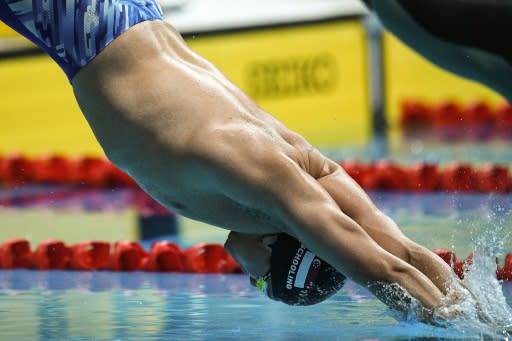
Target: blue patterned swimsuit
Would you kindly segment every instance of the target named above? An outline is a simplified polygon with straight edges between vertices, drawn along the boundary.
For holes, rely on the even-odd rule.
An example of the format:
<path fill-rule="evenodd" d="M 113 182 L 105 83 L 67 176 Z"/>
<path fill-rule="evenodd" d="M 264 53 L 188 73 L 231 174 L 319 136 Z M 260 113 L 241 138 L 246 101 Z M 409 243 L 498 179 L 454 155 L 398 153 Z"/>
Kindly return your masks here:
<path fill-rule="evenodd" d="M 143 21 L 162 19 L 162 12 L 156 0 L 0 0 L 0 20 L 36 44 L 50 55 L 60 66 L 71 81 L 76 73 L 96 56 L 111 42 L 131 27 Z"/>

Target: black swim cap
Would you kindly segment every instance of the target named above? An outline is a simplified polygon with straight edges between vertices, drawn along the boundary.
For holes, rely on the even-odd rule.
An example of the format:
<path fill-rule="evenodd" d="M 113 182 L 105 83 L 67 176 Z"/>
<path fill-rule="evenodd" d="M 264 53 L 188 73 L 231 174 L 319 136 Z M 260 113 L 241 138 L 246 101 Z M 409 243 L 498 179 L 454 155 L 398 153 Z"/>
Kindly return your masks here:
<path fill-rule="evenodd" d="M 275 243 L 271 246 L 272 248 L 270 272 L 264 277 L 266 284 L 264 288 L 261 287 L 261 278 L 258 285 L 271 299 L 279 301 L 289 305 L 311 305 L 319 303 L 330 297 L 343 287 L 346 277 L 329 264 L 318 257 L 297 240 L 286 234 L 279 234 Z"/>

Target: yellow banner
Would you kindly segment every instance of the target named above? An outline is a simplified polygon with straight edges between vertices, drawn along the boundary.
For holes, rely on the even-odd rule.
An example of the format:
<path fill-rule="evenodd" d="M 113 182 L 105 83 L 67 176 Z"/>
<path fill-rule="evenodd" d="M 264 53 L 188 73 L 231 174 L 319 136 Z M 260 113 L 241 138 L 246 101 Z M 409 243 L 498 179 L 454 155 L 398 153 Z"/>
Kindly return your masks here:
<path fill-rule="evenodd" d="M 21 40 L 21 36 L 18 33 L 13 30 L 8 26 L 2 22 L 0 22 L 0 38 L 8 38 L 19 37 Z"/>
<path fill-rule="evenodd" d="M 354 20 L 315 24 L 213 35 L 187 40 L 191 47 L 218 66 L 229 78 L 255 98 L 257 102 L 291 128 L 302 134 L 311 142 L 320 147 L 359 143 L 367 140 L 370 130 L 367 88 L 366 49 L 364 30 L 360 22 Z M 2 123 L 0 127 L 0 153 L 19 151 L 32 155 L 47 152 L 58 152 L 70 155 L 79 153 L 98 154 L 103 153 L 74 100 L 71 88 L 64 74 L 48 56 L 13 58 L 0 60 L 0 95 Z"/>
<path fill-rule="evenodd" d="M 72 89 L 65 75 L 51 58 L 45 55 L 4 59 L 0 61 L 0 115 L 2 124 L 0 124 L 0 153 L 5 153 L 13 151 L 22 152 L 29 155 L 36 155 L 48 152 L 75 155 L 79 153 L 101 155 L 102 151 L 95 139 L 73 96 Z"/>
<path fill-rule="evenodd" d="M 397 127 L 401 102 L 405 99 L 416 99 L 433 103 L 443 100 L 452 100 L 466 103 L 478 100 L 484 100 L 491 104 L 502 103 L 503 99 L 493 91 L 477 83 L 459 77 L 432 64 L 395 38 L 390 34 L 384 34 L 384 61 L 386 80 L 385 85 L 386 93 L 387 111 L 391 125 Z"/>

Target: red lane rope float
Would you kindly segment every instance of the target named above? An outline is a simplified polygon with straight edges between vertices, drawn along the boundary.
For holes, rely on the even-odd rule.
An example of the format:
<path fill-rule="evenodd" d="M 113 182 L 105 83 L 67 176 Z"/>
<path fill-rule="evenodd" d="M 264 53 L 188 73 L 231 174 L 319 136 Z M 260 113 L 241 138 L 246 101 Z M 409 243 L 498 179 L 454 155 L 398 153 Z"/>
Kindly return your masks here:
<path fill-rule="evenodd" d="M 354 161 L 343 161 L 339 163 L 350 176 L 366 190 L 380 190 L 414 192 L 432 192 L 436 191 L 455 192 L 512 193 L 512 178 L 508 165 L 489 164 L 476 168 L 466 163 L 454 162 L 442 168 L 435 164 L 425 163 L 420 163 L 405 167 L 401 166 L 389 161 L 378 161 L 368 164 L 364 164 Z"/>
<path fill-rule="evenodd" d="M 0 244 L 0 269 L 66 270 L 92 271 L 103 270 L 122 272 L 136 271 L 163 272 L 212 273 L 242 273 L 240 265 L 227 253 L 222 245 L 218 244 L 199 243 L 185 250 L 180 249 L 178 245 L 169 241 L 161 241 L 153 243 L 150 252 L 146 251 L 137 241 L 119 241 L 113 244 L 102 241 L 86 241 L 69 246 L 58 240 L 48 240 L 40 243 L 34 251 L 30 251 L 30 243 L 24 239 L 12 239 Z M 459 278 L 464 278 L 466 266 L 472 264 L 473 260 L 472 253 L 464 260 L 458 259 L 453 251 L 441 247 L 431 250 L 448 264 Z M 496 259 L 496 275 L 498 280 L 512 281 L 512 252 L 505 256 L 503 268 Z"/>
<path fill-rule="evenodd" d="M 0 184 L 11 186 L 29 184 L 63 184 L 84 185 L 101 188 L 114 187 L 135 187 L 136 184 L 134 180 L 116 167 L 105 158 L 84 156 L 75 158 L 68 158 L 58 155 L 47 155 L 31 159 L 18 153 L 14 153 L 6 156 L 0 156 Z"/>
<path fill-rule="evenodd" d="M 504 103 L 498 106 L 494 107 L 483 101 L 476 101 L 464 105 L 456 102 L 447 100 L 434 103 L 428 103 L 412 99 L 407 99 L 401 103 L 400 125 L 406 134 L 413 132 L 437 131 L 441 132 L 431 136 L 448 140 L 473 138 L 476 139 L 488 139 L 492 138 L 507 139 L 512 138 L 512 104 Z"/>
<path fill-rule="evenodd" d="M 512 192 L 512 178 L 508 165 L 494 164 L 487 164 L 477 168 L 469 164 L 455 162 L 443 167 L 430 163 L 419 163 L 408 166 L 401 166 L 390 161 L 383 160 L 365 164 L 348 160 L 339 163 L 365 190 L 377 190 L 427 192 L 437 191 L 460 192 L 494 192 L 499 193 Z M 70 159 L 60 156 L 47 156 L 31 159 L 18 154 L 12 154 L 7 156 L 0 156 L 0 185 L 9 186 L 18 186 L 28 184 L 65 184 L 84 185 L 99 188 L 124 187 L 137 187 L 134 181 L 127 175 L 113 165 L 106 158 L 83 157 Z M 140 196 L 141 207 L 147 207 L 148 197 L 144 192 Z M 157 210 L 159 205 L 153 205 Z"/>
<path fill-rule="evenodd" d="M 94 271 L 99 270 L 122 271 L 178 272 L 199 273 L 241 273 L 240 265 L 225 251 L 223 246 L 219 244 L 200 243 L 184 250 L 174 243 L 167 241 L 154 242 L 150 251 L 145 251 L 138 242 L 130 241 L 120 241 L 112 244 L 102 241 L 86 241 L 69 246 L 58 240 L 48 240 L 39 244 L 36 249 L 32 252 L 28 241 L 24 239 L 10 239 L 0 245 L 0 269 L 64 270 Z"/>
<path fill-rule="evenodd" d="M 442 248 L 436 248 L 432 250 L 432 251 L 444 260 L 453 270 L 458 277 L 462 279 L 464 278 L 465 268 L 473 263 L 473 254 L 470 254 L 466 259 L 462 260 L 458 260 L 454 252 L 450 250 Z M 500 267 L 498 259 L 496 259 L 496 276 L 498 280 L 512 281 L 512 253 L 508 253 L 505 257 L 503 267 Z"/>

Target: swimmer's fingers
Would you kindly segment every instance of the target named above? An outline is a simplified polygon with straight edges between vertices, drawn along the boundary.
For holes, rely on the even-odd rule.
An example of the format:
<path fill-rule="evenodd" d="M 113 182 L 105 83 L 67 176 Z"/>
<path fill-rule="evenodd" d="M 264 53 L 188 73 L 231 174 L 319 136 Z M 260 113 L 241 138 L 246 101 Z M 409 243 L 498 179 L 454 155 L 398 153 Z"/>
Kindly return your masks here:
<path fill-rule="evenodd" d="M 467 295 L 469 295 L 471 300 L 474 302 L 475 307 L 478 317 L 478 318 L 481 322 L 489 325 L 492 323 L 492 319 L 488 314 L 477 297 L 472 291 L 464 282 L 465 281 L 459 281 L 466 294 L 466 298 L 464 299 L 467 299 Z"/>
<path fill-rule="evenodd" d="M 489 314 L 469 288 L 463 284 L 464 292 L 457 290 L 452 290 L 444 297 L 439 305 L 433 309 L 433 316 L 435 321 L 439 323 L 448 322 L 456 320 L 464 320 L 477 319 L 481 322 L 490 326 L 495 326 L 494 320 Z"/>

